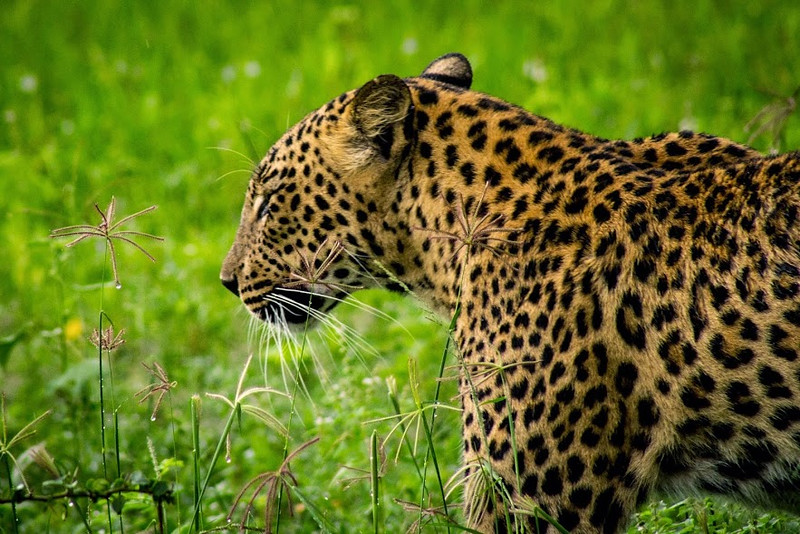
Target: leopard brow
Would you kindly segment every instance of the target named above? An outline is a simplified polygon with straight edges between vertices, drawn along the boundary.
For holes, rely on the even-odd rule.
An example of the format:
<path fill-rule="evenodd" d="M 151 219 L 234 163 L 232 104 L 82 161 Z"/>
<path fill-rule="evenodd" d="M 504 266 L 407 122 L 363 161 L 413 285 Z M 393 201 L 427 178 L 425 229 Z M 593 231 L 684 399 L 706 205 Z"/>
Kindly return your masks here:
<path fill-rule="evenodd" d="M 264 189 L 259 193 L 264 197 L 263 203 L 268 203 L 271 197 L 278 193 L 286 187 L 286 184 L 281 184 L 270 190 Z"/>

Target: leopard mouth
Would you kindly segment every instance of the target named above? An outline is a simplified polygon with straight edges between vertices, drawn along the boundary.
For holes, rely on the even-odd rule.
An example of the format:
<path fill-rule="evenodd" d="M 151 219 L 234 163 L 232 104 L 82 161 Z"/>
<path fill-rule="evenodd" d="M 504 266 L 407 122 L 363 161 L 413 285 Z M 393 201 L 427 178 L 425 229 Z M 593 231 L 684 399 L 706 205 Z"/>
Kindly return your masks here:
<path fill-rule="evenodd" d="M 326 301 L 324 297 L 316 293 L 295 289 L 276 287 L 264 297 L 265 305 L 252 311 L 263 321 L 273 323 L 279 323 L 283 321 L 293 325 L 308 324 L 314 321 L 315 317 L 319 316 Z"/>

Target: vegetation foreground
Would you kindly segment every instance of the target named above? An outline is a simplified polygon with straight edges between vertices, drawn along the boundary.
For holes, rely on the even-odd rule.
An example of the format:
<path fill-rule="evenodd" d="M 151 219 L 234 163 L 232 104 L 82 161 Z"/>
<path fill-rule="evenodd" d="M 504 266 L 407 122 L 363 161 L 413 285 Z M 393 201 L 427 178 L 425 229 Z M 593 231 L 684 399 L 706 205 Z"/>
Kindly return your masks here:
<path fill-rule="evenodd" d="M 475 86 L 552 119 L 608 138 L 627 138 L 683 128 L 706 131 L 765 149 L 800 147 L 796 107 L 800 13 L 789 1 L 748 5 L 679 2 L 669 6 L 608 2 L 576 7 L 464 4 L 460 9 L 411 3 L 219 5 L 201 9 L 191 5 L 19 2 L 5 7 L 0 23 L 0 172 L 4 261 L 0 266 L 0 386 L 3 396 L 0 441 L 0 532 L 180 532 L 271 529 L 290 532 L 459 531 L 460 431 L 454 361 L 447 356 L 447 326 L 406 299 L 378 291 L 362 292 L 324 328 L 292 340 L 280 339 L 252 321 L 218 282 L 219 266 L 235 230 L 241 198 L 252 167 L 285 128 L 328 99 L 381 73 L 415 74 L 440 53 L 459 49 L 475 66 Z M 646 504 L 629 532 L 798 532 L 799 519 L 697 498 Z"/>

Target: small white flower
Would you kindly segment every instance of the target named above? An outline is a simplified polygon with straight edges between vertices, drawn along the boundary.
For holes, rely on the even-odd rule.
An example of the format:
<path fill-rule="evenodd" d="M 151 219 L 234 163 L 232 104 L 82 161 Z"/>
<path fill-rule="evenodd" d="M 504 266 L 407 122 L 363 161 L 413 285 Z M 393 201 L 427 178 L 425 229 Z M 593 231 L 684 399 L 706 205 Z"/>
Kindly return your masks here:
<path fill-rule="evenodd" d="M 74 133 L 75 129 L 75 124 L 72 120 L 66 119 L 61 122 L 60 127 L 62 134 L 67 135 L 65 136 L 70 136 Z"/>
<path fill-rule="evenodd" d="M 16 122 L 17 116 L 15 111 L 11 109 L 6 109 L 3 114 L 5 122 L 9 124 L 11 124 Z"/>
<path fill-rule="evenodd" d="M 680 120 L 679 125 L 679 130 L 684 130 L 697 131 L 699 128 L 699 126 L 697 118 L 692 116 L 685 116 Z"/>
<path fill-rule="evenodd" d="M 699 124 L 697 118 L 693 115 L 692 110 L 692 105 L 691 101 L 684 101 L 684 107 L 683 116 L 679 123 L 679 129 L 684 130 L 697 131 L 699 128 Z"/>
<path fill-rule="evenodd" d="M 302 86 L 303 79 L 302 72 L 298 69 L 292 70 L 292 72 L 286 86 L 286 95 L 291 98 L 297 97 L 299 93 Z"/>
<path fill-rule="evenodd" d="M 236 68 L 232 65 L 228 65 L 222 68 L 221 77 L 224 83 L 231 83 L 236 77 Z"/>
<path fill-rule="evenodd" d="M 25 74 L 20 79 L 19 86 L 21 91 L 25 93 L 32 93 L 36 91 L 38 86 L 38 80 L 36 76 L 32 74 Z"/>
<path fill-rule="evenodd" d="M 404 54 L 408 55 L 412 55 L 418 51 L 418 42 L 415 38 L 409 37 L 404 40 L 402 44 L 402 50 Z"/>
<path fill-rule="evenodd" d="M 257 61 L 248 61 L 244 67 L 244 74 L 249 78 L 254 78 L 258 77 L 261 73 L 261 64 Z"/>
<path fill-rule="evenodd" d="M 523 62 L 523 74 L 532 80 L 538 83 L 541 83 L 547 80 L 548 75 L 547 70 L 542 60 L 537 58 Z"/>

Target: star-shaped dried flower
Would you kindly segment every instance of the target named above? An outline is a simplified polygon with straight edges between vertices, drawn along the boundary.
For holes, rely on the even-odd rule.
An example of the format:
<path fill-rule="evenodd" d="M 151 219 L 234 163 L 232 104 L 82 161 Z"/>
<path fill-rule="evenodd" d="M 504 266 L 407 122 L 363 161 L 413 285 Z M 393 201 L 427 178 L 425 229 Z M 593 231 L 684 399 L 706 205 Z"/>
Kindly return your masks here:
<path fill-rule="evenodd" d="M 94 346 L 106 351 L 109 352 L 115 349 L 126 342 L 123 337 L 125 330 L 121 329 L 114 335 L 113 325 L 109 327 L 101 331 L 97 329 L 93 330 L 89 338 L 89 340 Z"/>
<path fill-rule="evenodd" d="M 162 242 L 165 238 L 142 232 L 130 230 L 118 230 L 122 225 L 135 218 L 155 210 L 158 206 L 151 206 L 133 214 L 127 216 L 116 222 L 112 221 L 115 214 L 115 199 L 112 195 L 111 201 L 105 213 L 95 203 L 95 208 L 100 215 L 101 221 L 97 226 L 87 225 L 75 225 L 56 229 L 51 232 L 50 237 L 55 238 L 74 236 L 79 236 L 65 246 L 71 247 L 90 237 L 98 237 L 105 240 L 110 254 L 114 279 L 117 288 L 121 287 L 118 272 L 116 254 L 114 246 L 114 240 L 118 240 L 132 245 L 148 257 L 151 261 L 155 262 L 155 258 L 140 245 L 134 241 L 131 237 L 145 237 Z"/>
<path fill-rule="evenodd" d="M 152 368 L 145 363 L 143 361 L 142 364 L 156 380 L 156 382 L 145 387 L 140 390 L 135 394 L 140 404 L 152 396 L 156 397 L 155 403 L 151 417 L 152 422 L 156 420 L 157 414 L 162 402 L 164 395 L 170 392 L 172 388 L 177 387 L 177 382 L 170 380 L 162 366 L 158 363 L 154 362 Z"/>

